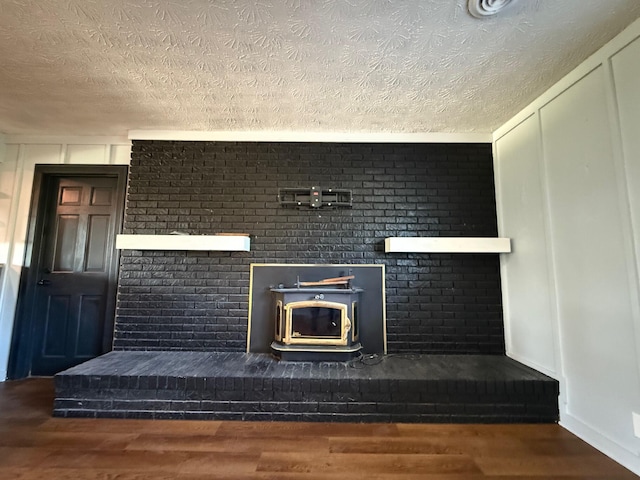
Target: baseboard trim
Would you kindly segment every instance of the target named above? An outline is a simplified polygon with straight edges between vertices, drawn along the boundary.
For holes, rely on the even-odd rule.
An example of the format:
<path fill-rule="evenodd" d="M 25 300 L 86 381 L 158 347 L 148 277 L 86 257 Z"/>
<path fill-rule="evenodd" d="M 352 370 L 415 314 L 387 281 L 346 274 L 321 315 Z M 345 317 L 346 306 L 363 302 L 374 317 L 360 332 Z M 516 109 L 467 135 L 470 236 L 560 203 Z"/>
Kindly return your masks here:
<path fill-rule="evenodd" d="M 594 447 L 635 474 L 640 476 L 640 456 L 627 449 L 621 445 L 613 441 L 588 425 L 567 413 L 561 407 L 561 420 L 558 424 Z"/>

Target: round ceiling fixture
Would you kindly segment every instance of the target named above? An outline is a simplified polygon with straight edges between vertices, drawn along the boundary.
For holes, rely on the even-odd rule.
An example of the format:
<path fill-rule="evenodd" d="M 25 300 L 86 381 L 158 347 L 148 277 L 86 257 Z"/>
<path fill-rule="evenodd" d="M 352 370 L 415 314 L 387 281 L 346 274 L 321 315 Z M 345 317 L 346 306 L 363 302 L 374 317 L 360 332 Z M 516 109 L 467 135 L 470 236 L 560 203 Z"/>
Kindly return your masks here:
<path fill-rule="evenodd" d="M 468 0 L 468 10 L 471 15 L 477 18 L 483 18 L 494 15 L 510 4 L 514 0 Z"/>

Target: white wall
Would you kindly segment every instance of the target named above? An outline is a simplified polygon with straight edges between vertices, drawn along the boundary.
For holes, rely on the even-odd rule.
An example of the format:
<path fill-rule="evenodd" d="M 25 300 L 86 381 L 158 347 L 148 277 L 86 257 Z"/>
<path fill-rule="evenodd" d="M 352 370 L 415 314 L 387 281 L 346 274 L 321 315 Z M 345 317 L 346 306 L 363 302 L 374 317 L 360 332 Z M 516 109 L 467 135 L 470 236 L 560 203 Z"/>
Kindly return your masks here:
<path fill-rule="evenodd" d="M 500 236 L 513 237 L 513 253 L 501 259 L 507 354 L 558 379 L 561 384 L 561 424 L 640 475 L 640 439 L 634 436 L 632 412 L 640 413 L 640 304 L 638 283 L 640 240 L 640 20 L 636 22 L 506 124 L 494 133 L 494 155 Z"/>
<path fill-rule="evenodd" d="M 25 260 L 25 243 L 35 164 L 99 164 L 104 165 L 129 164 L 131 147 L 129 139 L 117 137 L 51 137 L 5 136 L 0 149 L 0 264 L 5 264 L 0 280 L 0 381 L 6 379 L 8 361 L 20 276 Z"/>

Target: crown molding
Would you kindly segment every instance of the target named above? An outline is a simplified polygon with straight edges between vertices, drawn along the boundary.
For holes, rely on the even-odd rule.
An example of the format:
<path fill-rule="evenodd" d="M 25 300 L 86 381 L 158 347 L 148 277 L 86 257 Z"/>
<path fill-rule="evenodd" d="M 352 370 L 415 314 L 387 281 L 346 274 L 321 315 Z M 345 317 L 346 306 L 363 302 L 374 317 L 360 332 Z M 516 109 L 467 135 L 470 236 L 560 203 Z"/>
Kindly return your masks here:
<path fill-rule="evenodd" d="M 439 133 L 435 132 L 415 133 L 374 133 L 370 132 L 358 133 L 336 132 L 307 132 L 285 131 L 182 131 L 160 130 L 130 130 L 128 137 L 131 140 L 201 141 L 267 142 L 306 142 L 329 143 L 337 142 L 346 143 L 492 143 L 492 133 Z"/>
<path fill-rule="evenodd" d="M 15 134 L 5 135 L 4 140 L 6 144 L 62 144 L 85 145 L 99 144 L 128 145 L 132 142 L 125 136 L 98 136 L 58 135 L 37 135 L 29 134 L 27 135 Z"/>

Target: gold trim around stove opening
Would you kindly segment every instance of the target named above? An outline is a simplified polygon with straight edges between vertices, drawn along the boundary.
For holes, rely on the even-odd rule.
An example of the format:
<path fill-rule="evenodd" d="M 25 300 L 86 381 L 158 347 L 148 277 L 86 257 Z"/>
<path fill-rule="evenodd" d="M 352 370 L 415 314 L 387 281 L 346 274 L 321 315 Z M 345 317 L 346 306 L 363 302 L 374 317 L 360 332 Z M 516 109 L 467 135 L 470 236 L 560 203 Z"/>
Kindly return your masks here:
<path fill-rule="evenodd" d="M 253 312 L 253 303 L 252 299 L 253 287 L 254 268 L 267 267 L 334 267 L 339 268 L 354 267 L 381 268 L 382 301 L 382 320 L 383 354 L 387 354 L 387 326 L 386 303 L 386 265 L 383 263 L 357 264 L 359 263 L 347 264 L 301 264 L 271 263 L 250 263 L 250 272 L 248 302 L 247 333 L 246 352 L 251 354 L 251 321 Z"/>
<path fill-rule="evenodd" d="M 285 335 L 282 341 L 285 345 L 297 345 L 301 344 L 308 345 L 330 345 L 343 346 L 348 344 L 348 335 L 351 328 L 351 322 L 347 315 L 348 306 L 342 303 L 319 300 L 309 300 L 307 301 L 300 301 L 287 303 L 284 307 L 285 315 Z M 292 335 L 292 318 L 293 310 L 305 308 L 314 308 L 312 307 L 329 308 L 339 310 L 341 314 L 341 337 L 324 337 L 324 338 L 304 336 L 298 337 Z"/>

